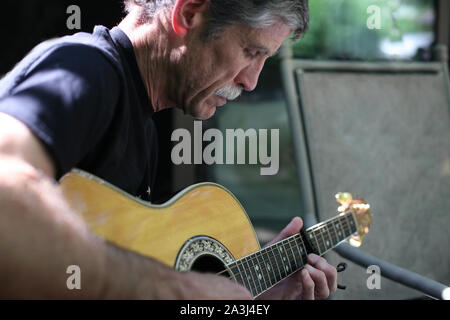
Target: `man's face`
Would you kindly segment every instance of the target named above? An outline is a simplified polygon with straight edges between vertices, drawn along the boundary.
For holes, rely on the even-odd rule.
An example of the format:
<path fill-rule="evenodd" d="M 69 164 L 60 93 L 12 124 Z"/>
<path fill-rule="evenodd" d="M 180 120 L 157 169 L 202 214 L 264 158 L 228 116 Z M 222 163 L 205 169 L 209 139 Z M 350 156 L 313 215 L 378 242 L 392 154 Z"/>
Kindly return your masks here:
<path fill-rule="evenodd" d="M 186 46 L 186 53 L 184 61 L 181 65 L 178 87 L 179 103 L 186 114 L 190 114 L 198 119 L 208 119 L 215 113 L 216 107 L 224 105 L 227 101 L 237 98 L 243 90 L 250 91 L 255 89 L 259 76 L 264 64 L 265 60 L 276 52 L 292 30 L 288 27 L 281 24 L 262 29 L 255 29 L 244 26 L 232 26 L 226 29 L 218 38 L 206 43 L 199 33 L 191 37 Z"/>

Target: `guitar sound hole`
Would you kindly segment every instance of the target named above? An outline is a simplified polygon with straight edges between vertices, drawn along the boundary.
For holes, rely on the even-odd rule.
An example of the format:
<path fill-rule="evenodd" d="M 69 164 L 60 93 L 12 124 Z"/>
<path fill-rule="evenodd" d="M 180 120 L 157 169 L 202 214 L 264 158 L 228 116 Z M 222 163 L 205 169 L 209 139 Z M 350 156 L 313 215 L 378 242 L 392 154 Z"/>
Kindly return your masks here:
<path fill-rule="evenodd" d="M 203 273 L 218 273 L 223 271 L 226 270 L 224 263 L 219 259 L 215 256 L 206 254 L 199 257 L 195 260 L 191 268 L 192 271 L 202 272 Z M 230 277 L 229 273 L 226 271 L 220 274 L 222 276 Z"/>

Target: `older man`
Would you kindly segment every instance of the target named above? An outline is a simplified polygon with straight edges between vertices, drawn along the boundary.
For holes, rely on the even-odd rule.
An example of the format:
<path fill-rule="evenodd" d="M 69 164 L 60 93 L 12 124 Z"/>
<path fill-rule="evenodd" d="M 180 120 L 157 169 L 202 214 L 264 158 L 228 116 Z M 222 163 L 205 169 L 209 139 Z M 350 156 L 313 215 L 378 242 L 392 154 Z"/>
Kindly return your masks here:
<path fill-rule="evenodd" d="M 117 247 L 96 237 L 66 204 L 55 181 L 72 168 L 77 167 L 95 174 L 136 196 L 147 197 L 155 176 L 157 147 L 155 141 L 156 132 L 151 116 L 154 112 L 175 106 L 196 118 L 207 119 L 213 115 L 216 108 L 235 98 L 244 90 L 253 91 L 265 60 L 276 52 L 289 34 L 301 35 L 308 28 L 307 0 L 269 0 L 253 1 L 231 0 L 135 0 L 126 2 L 128 14 L 117 28 L 96 27 L 92 34 L 82 33 L 42 43 L 18 64 L 0 83 L 0 261 L 0 296 L 4 298 L 79 298 L 250 299 L 251 295 L 247 289 L 223 277 L 193 272 L 179 273 L 151 259 Z M 336 270 L 321 257 L 310 255 L 307 266 L 265 293 L 261 298 L 325 298 L 336 289 Z M 66 267 L 74 264 L 80 266 L 83 280 L 81 290 L 68 290 L 66 286 Z M 302 220 L 295 217 L 274 241 L 293 235 L 302 228 Z"/>

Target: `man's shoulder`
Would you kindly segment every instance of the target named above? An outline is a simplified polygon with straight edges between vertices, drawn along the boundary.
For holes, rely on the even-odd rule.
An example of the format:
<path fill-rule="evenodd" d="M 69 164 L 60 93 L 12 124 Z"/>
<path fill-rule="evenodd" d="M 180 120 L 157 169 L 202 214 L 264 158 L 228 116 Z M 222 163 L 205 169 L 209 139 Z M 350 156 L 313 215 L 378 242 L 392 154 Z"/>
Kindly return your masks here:
<path fill-rule="evenodd" d="M 47 40 L 41 43 L 31 50 L 0 82 L 0 96 L 7 94 L 12 89 L 36 69 L 54 68 L 58 68 L 67 70 L 73 67 L 80 71 L 85 70 L 97 70 L 103 65 L 107 70 L 103 73 L 120 73 L 120 55 L 106 27 L 97 26 L 92 33 L 79 32 L 73 35 Z"/>
<path fill-rule="evenodd" d="M 88 48 L 92 49 L 97 50 L 111 59 L 118 60 L 120 57 L 118 50 L 110 34 L 109 29 L 103 26 L 95 26 L 93 33 L 80 32 L 69 36 L 65 36 L 55 40 L 50 45 L 61 47 L 79 47 Z"/>
<path fill-rule="evenodd" d="M 52 39 L 43 42 L 34 48 L 29 55 L 32 61 L 29 62 L 37 62 L 53 54 L 57 54 L 63 52 L 68 59 L 86 59 L 86 63 L 97 62 L 98 59 L 105 58 L 115 65 L 119 64 L 120 59 L 120 55 L 111 37 L 107 28 L 102 26 L 96 26 L 92 33 L 80 32 L 73 35 Z M 95 59 L 93 61 L 89 59 Z"/>

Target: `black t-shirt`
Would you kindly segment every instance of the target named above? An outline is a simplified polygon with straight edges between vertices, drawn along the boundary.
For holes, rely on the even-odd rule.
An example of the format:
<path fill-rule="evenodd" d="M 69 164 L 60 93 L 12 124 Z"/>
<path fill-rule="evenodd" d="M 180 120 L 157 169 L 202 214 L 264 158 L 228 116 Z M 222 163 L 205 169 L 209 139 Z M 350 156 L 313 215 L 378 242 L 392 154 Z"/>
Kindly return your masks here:
<path fill-rule="evenodd" d="M 117 27 L 110 30 L 102 26 L 96 26 L 92 34 L 80 33 L 44 42 L 31 51 L 17 66 L 0 81 L 0 112 L 8 114 L 21 121 L 30 128 L 35 135 L 43 141 L 55 163 L 58 179 L 73 168 L 77 168 L 87 171 L 144 200 L 149 200 L 156 174 L 157 158 L 157 132 L 152 118 L 153 110 L 138 68 L 132 45 L 125 33 Z"/>

